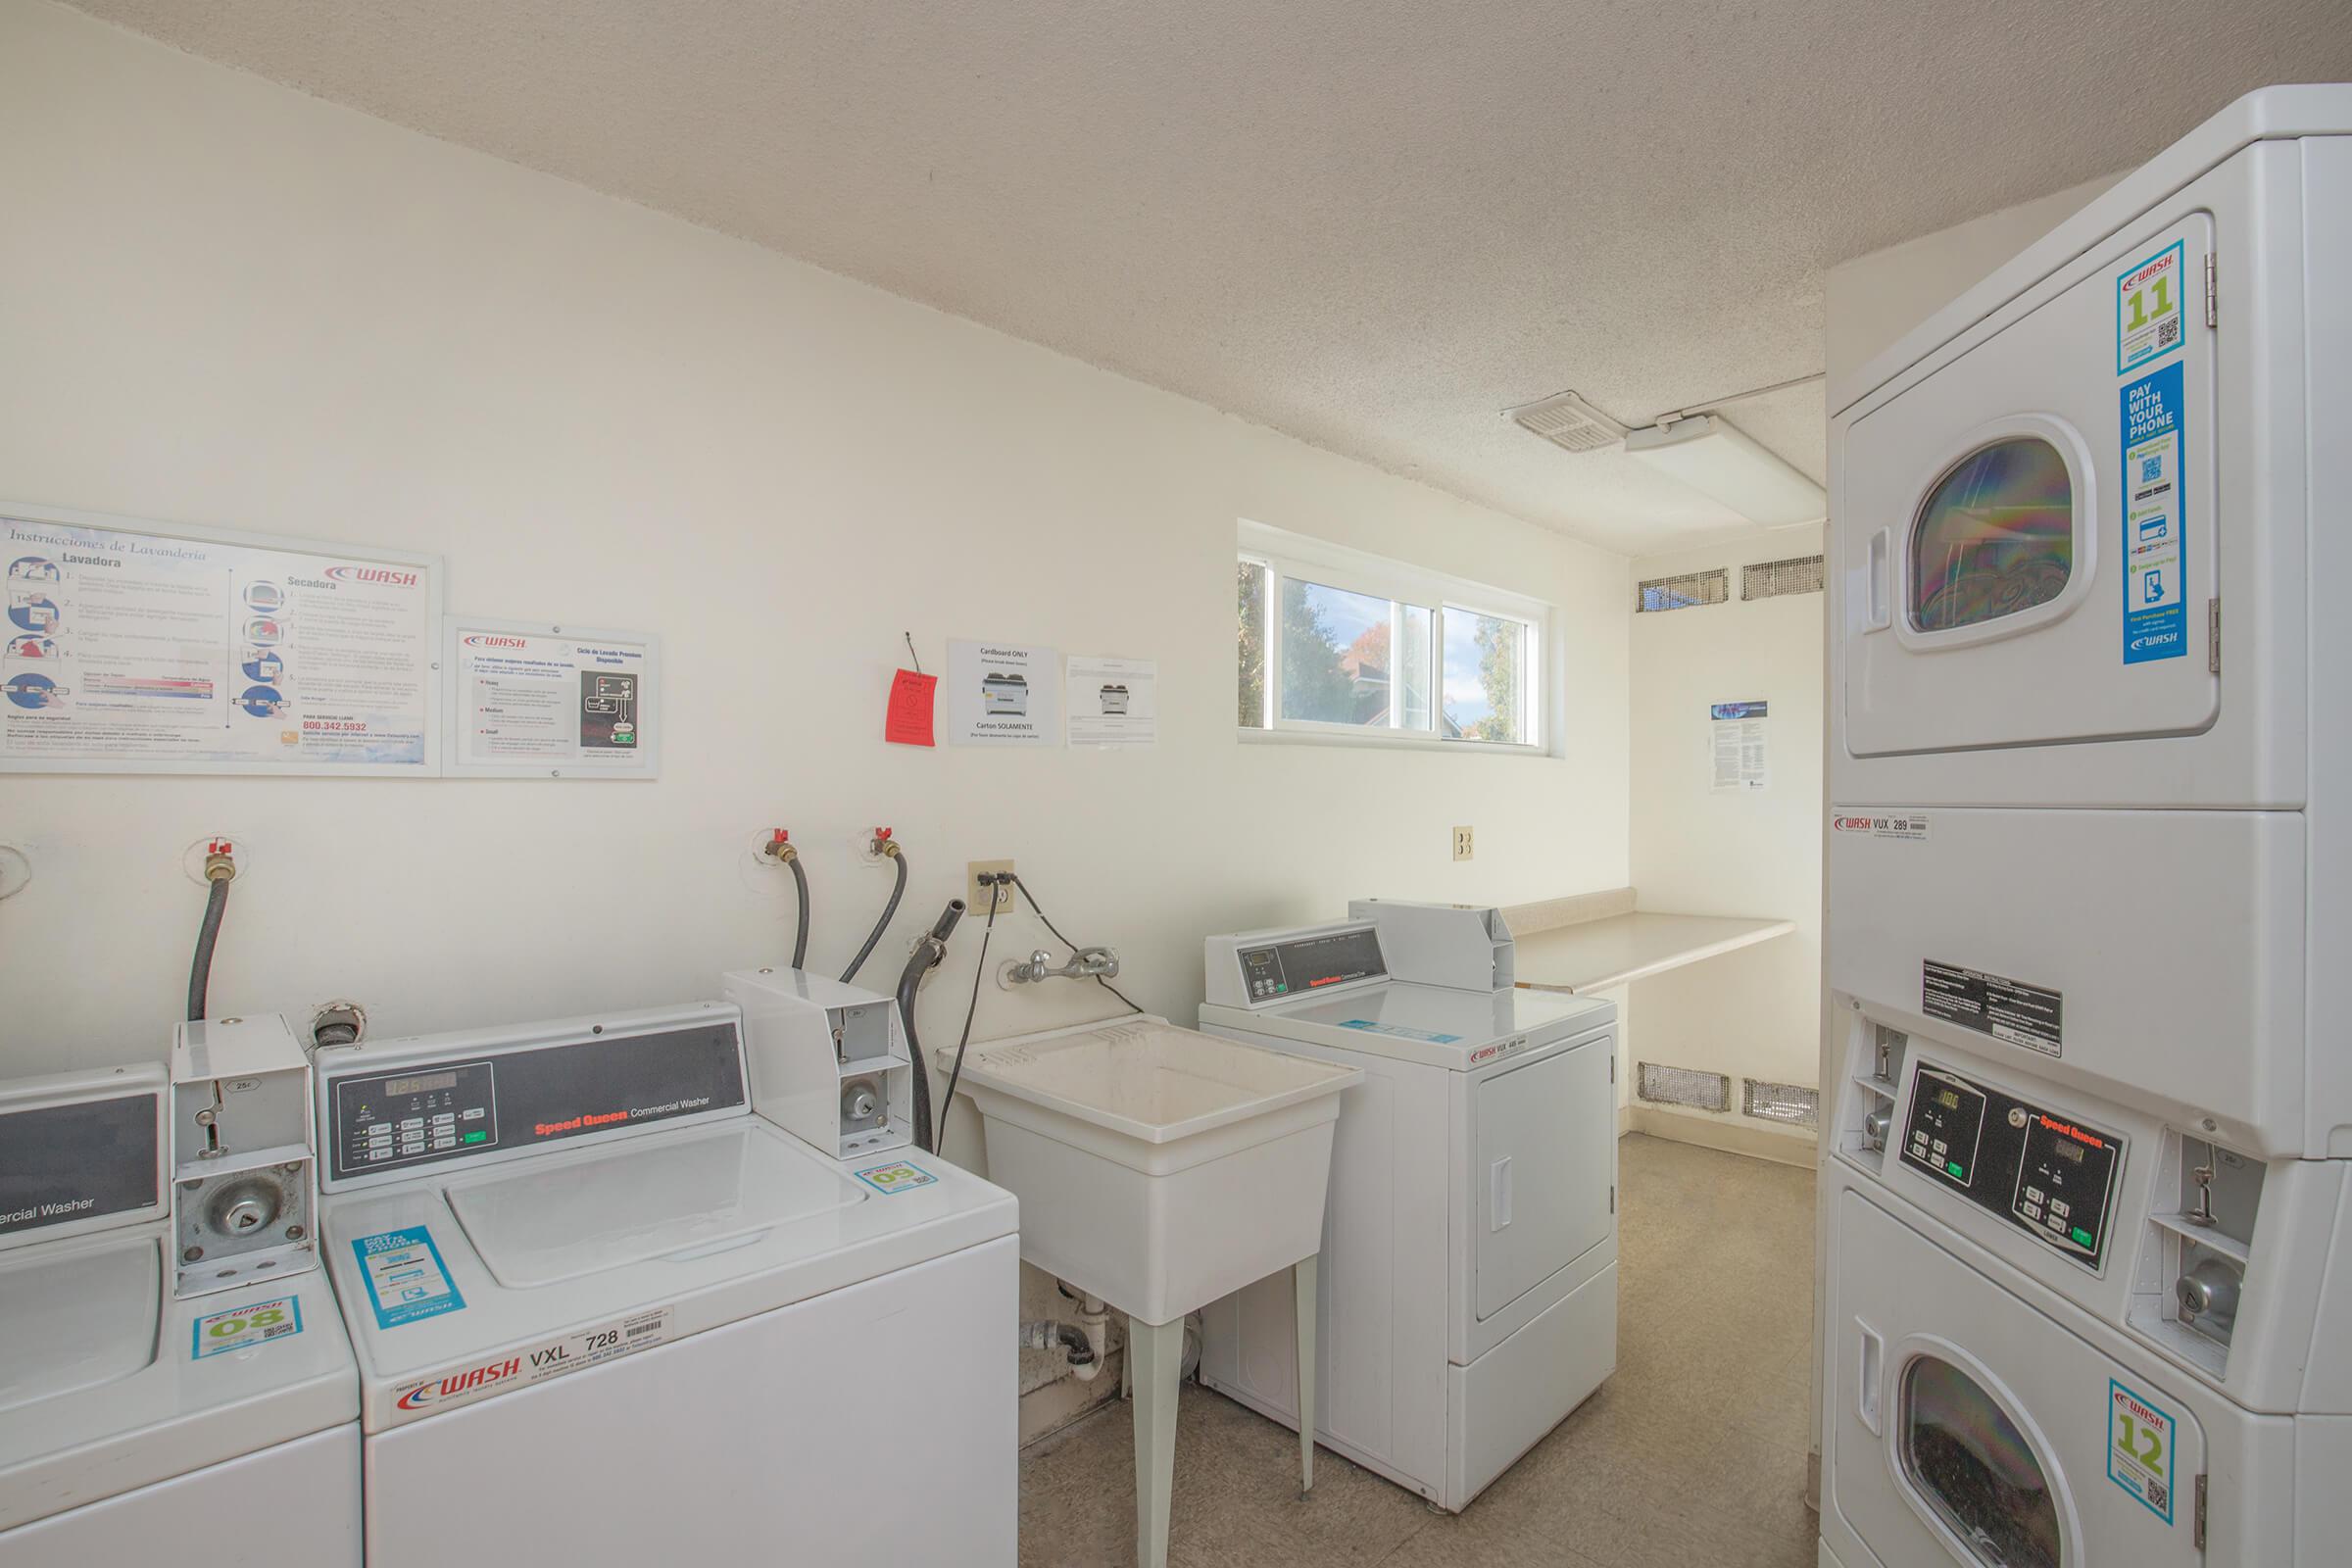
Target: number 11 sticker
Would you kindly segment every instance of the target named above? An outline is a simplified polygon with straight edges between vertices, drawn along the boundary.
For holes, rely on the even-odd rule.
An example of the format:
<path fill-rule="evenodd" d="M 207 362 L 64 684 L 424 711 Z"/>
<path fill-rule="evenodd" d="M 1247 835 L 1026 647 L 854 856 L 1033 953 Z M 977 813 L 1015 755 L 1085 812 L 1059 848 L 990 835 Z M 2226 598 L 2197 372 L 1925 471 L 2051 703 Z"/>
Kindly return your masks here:
<path fill-rule="evenodd" d="M 2118 1382 L 2110 1381 L 2108 1478 L 2171 1525 L 2174 1519 L 2173 1474 L 2176 1422 L 2170 1414 Z"/>
<path fill-rule="evenodd" d="M 2181 346 L 2183 318 L 2181 313 L 2183 243 L 2177 241 L 2167 249 L 2134 265 L 2116 276 L 2116 373 L 2120 376 Z"/>

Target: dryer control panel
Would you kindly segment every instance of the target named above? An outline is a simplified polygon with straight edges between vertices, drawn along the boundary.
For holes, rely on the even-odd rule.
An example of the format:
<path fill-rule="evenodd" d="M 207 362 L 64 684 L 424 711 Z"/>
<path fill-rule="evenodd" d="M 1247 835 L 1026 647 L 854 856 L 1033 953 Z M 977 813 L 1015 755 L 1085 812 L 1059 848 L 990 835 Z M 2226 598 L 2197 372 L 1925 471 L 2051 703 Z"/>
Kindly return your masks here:
<path fill-rule="evenodd" d="M 1941 1068 L 1922 1063 L 1915 1070 L 1900 1157 L 2058 1251 L 2095 1270 L 2103 1268 L 2108 1207 L 2123 1158 L 2123 1138 Z"/>

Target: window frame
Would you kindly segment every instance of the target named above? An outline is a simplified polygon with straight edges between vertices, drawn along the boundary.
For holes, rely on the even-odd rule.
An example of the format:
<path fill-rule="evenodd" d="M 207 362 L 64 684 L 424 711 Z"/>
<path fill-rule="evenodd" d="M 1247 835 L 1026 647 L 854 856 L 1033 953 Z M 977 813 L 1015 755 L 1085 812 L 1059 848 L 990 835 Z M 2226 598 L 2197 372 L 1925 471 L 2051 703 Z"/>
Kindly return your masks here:
<path fill-rule="evenodd" d="M 1237 723 L 1237 736 L 1246 743 L 1334 744 L 1514 756 L 1553 756 L 1555 673 L 1551 667 L 1558 646 L 1555 609 L 1539 601 L 1438 571 L 1244 520 L 1238 532 L 1237 564 L 1251 564 L 1267 572 L 1261 599 L 1264 668 L 1262 723 Z M 1282 602 L 1287 579 L 1390 602 L 1391 648 L 1402 644 L 1402 606 L 1430 612 L 1429 729 L 1406 728 L 1394 672 L 1388 724 L 1363 725 L 1289 717 L 1282 713 Z M 1447 612 L 1514 621 L 1523 628 L 1519 727 L 1529 740 L 1506 742 L 1445 737 L 1445 629 Z"/>

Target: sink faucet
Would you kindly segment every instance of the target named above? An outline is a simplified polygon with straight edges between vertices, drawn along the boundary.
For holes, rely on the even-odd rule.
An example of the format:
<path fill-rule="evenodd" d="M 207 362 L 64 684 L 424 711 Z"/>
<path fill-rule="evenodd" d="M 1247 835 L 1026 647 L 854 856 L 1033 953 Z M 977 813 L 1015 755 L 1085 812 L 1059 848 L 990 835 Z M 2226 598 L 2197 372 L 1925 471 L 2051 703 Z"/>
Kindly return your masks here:
<path fill-rule="evenodd" d="M 1055 967 L 1051 954 L 1044 950 L 1035 950 L 1027 961 L 1015 960 L 1005 965 L 1004 978 L 1013 983 L 1036 983 L 1054 977 L 1077 979 L 1115 977 L 1120 971 L 1120 960 L 1114 948 L 1091 946 L 1076 950 L 1067 963 Z"/>

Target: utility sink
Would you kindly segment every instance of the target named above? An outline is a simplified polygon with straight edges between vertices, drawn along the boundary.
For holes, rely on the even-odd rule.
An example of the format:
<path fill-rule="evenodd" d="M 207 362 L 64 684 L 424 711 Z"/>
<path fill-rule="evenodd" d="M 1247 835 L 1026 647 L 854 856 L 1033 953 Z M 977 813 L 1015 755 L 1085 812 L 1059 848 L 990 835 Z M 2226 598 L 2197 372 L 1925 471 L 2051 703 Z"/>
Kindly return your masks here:
<path fill-rule="evenodd" d="M 1134 1395 L 1139 1565 L 1166 1568 L 1184 1315 L 1282 1270 L 1292 1272 L 1296 1297 L 1299 1409 L 1315 1410 L 1316 1276 L 1334 1132 L 1342 1092 L 1363 1082 L 1363 1071 L 1177 1028 L 1158 1016 L 1141 1015 L 990 1043 L 964 1052 L 958 1090 L 969 1095 L 985 1123 L 988 1178 L 1018 1196 L 1022 1258 L 1128 1314 L 1127 1367 Z M 1312 1486 L 1314 1421 L 1300 1425 L 1301 1489 Z M 939 1071 L 954 1068 L 954 1052 L 940 1052 Z"/>
<path fill-rule="evenodd" d="M 959 1084 L 985 1121 L 989 1178 L 1020 1198 L 1022 1253 L 1027 1260 L 1148 1324 L 1165 1324 L 1319 1250 L 1333 1133 L 1341 1092 L 1362 1081 L 1362 1071 L 1189 1031 L 1149 1015 L 993 1042 L 966 1051 Z M 953 1052 L 941 1053 L 940 1073 L 953 1068 Z"/>

